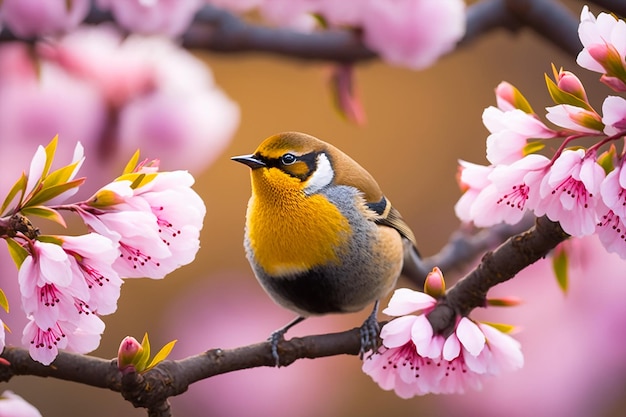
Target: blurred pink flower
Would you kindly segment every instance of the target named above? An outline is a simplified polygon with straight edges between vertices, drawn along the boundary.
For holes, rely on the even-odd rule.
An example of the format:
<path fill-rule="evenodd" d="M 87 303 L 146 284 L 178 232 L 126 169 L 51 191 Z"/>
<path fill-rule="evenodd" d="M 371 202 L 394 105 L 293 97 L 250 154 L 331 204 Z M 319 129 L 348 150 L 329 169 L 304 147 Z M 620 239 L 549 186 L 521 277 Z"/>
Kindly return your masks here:
<path fill-rule="evenodd" d="M 45 35 L 53 35 L 73 29 L 87 16 L 91 4 L 89 0 L 47 0 L 43 2 L 38 0 L 3 0 L 0 4 L 0 21 L 5 24 L 16 36 L 27 38 Z"/>
<path fill-rule="evenodd" d="M 0 417 L 42 417 L 40 412 L 35 407 L 13 392 L 6 390 L 0 396 Z"/>
<path fill-rule="evenodd" d="M 213 161 L 232 137 L 239 123 L 239 107 L 216 85 L 209 68 L 201 61 L 169 40 L 163 38 L 132 35 L 123 40 L 122 35 L 109 27 L 93 28 L 84 28 L 69 35 L 59 42 L 41 45 L 39 49 L 43 56 L 77 77 L 89 82 L 103 95 L 116 123 L 107 132 L 114 137 L 101 138 L 117 145 L 106 149 L 118 155 L 127 155 L 139 148 L 155 154 L 167 154 L 168 158 L 162 161 L 166 169 L 178 169 L 183 168 L 196 171 L 203 169 Z"/>
<path fill-rule="evenodd" d="M 367 46 L 380 54 L 382 59 L 391 64 L 403 66 L 415 69 L 420 69 L 430 66 L 442 55 L 452 50 L 465 32 L 465 6 L 462 0 L 444 0 L 435 2 L 430 0 L 368 0 L 363 6 L 362 26 L 364 33 L 364 41 Z"/>
<path fill-rule="evenodd" d="M 100 9 L 111 11 L 117 23 L 130 31 L 145 34 L 161 34 L 169 36 L 179 36 L 186 30 L 191 23 L 195 14 L 203 4 L 203 0 L 97 0 L 96 4 Z"/>

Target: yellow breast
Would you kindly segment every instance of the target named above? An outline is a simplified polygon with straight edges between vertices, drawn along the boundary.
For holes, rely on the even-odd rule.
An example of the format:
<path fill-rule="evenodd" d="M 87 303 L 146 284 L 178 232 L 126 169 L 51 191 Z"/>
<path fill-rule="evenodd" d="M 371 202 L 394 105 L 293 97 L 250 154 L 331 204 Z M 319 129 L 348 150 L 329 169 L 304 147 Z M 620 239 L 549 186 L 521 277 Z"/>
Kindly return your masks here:
<path fill-rule="evenodd" d="M 347 220 L 334 205 L 323 196 L 318 194 L 308 196 L 303 193 L 301 181 L 275 169 L 261 169 L 252 171 L 252 183 L 253 193 L 248 206 L 247 219 L 247 238 L 256 260 L 267 273 L 277 277 L 295 274 L 306 271 L 315 266 L 338 262 L 342 247 L 350 236 L 350 227 Z"/>

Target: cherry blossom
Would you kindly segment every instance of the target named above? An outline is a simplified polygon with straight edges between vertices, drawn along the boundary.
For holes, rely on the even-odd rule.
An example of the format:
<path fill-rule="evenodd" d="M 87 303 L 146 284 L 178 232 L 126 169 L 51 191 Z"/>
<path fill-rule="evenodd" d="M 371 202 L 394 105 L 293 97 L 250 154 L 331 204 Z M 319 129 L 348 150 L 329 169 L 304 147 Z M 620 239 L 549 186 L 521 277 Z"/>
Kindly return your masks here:
<path fill-rule="evenodd" d="M 483 123 L 491 133 L 487 139 L 487 159 L 493 164 L 509 164 L 519 159 L 524 156 L 524 151 L 529 139 L 538 138 L 550 138 L 555 137 L 557 133 L 549 128 L 536 117 L 519 109 L 515 109 L 508 111 L 503 111 L 494 107 L 488 107 L 483 113 Z"/>
<path fill-rule="evenodd" d="M 117 180 L 102 188 L 89 200 L 78 205 L 78 212 L 89 227 L 95 232 L 101 234 L 118 243 L 121 254 L 112 266 L 123 277 L 139 277 L 162 278 L 175 269 L 192 261 L 199 248 L 199 234 L 206 209 L 201 199 L 190 187 L 193 183 L 193 177 L 185 171 L 151 173 L 149 181 L 133 189 L 131 180 Z"/>
<path fill-rule="evenodd" d="M 600 186 L 605 177 L 605 173 L 601 166 L 596 162 L 594 153 L 586 154 L 582 148 L 578 150 L 566 150 L 558 157 L 542 180 L 540 187 L 541 200 L 535 208 L 535 215 L 541 215 L 546 214 L 551 220 L 560 222 L 564 231 L 574 236 L 584 236 L 594 232 L 597 221 L 596 207 L 600 198 Z"/>
<path fill-rule="evenodd" d="M 437 302 L 435 298 L 417 291 L 402 288 L 395 291 L 384 313 L 393 316 L 400 316 L 387 323 L 381 330 L 382 347 L 364 360 L 362 369 L 383 389 L 395 391 L 398 396 L 405 398 L 432 393 L 463 393 L 467 388 L 479 389 L 482 385 L 481 378 L 521 368 L 523 364 L 523 357 L 518 342 L 491 326 L 475 322 L 466 317 L 458 318 L 454 331 L 448 338 L 435 332 L 427 317 L 428 313 L 433 310 Z M 429 276 L 441 274 L 437 267 Z"/>

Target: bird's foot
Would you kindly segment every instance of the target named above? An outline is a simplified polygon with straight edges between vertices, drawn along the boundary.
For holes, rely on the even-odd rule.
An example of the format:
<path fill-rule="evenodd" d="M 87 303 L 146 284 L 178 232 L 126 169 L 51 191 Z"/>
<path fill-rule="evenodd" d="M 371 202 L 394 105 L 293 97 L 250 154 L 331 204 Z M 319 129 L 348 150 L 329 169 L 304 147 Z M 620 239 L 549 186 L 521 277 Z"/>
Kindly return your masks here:
<path fill-rule="evenodd" d="M 377 317 L 379 301 L 376 301 L 373 310 L 360 328 L 360 333 L 361 345 L 359 353 L 359 357 L 362 359 L 367 352 L 371 351 L 373 355 L 376 352 L 379 346 L 379 333 L 380 329 Z"/>

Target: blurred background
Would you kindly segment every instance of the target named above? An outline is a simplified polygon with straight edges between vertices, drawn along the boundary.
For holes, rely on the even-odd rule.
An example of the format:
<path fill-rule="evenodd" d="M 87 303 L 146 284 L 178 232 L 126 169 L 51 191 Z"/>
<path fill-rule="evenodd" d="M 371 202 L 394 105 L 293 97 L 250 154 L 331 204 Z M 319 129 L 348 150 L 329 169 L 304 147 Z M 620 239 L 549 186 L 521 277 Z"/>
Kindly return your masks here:
<path fill-rule="evenodd" d="M 162 280 L 134 279 L 124 283 L 117 313 L 103 318 L 107 327 L 95 356 L 113 358 L 124 335 L 140 338 L 148 331 L 153 347 L 178 339 L 170 358 L 177 359 L 213 348 L 228 348 L 258 342 L 293 318 L 292 314 L 273 304 L 257 283 L 246 261 L 242 244 L 245 211 L 250 192 L 248 169 L 229 160 L 230 156 L 252 152 L 265 137 L 286 130 L 303 131 L 335 144 L 369 170 L 414 230 L 422 255 L 436 254 L 459 224 L 452 209 L 460 194 L 455 178 L 458 158 L 485 164 L 485 140 L 488 133 L 480 121 L 483 108 L 495 104 L 494 88 L 504 79 L 521 89 L 539 114 L 551 103 L 543 77 L 553 63 L 576 73 L 585 83 L 591 102 L 599 106 L 609 90 L 597 82 L 598 75 L 577 67 L 574 59 L 528 30 L 515 34 L 499 30 L 449 55 L 427 70 L 417 71 L 391 67 L 379 61 L 358 63 L 355 82 L 368 120 L 360 127 L 344 120 L 333 107 L 329 83 L 330 65 L 253 53 L 231 55 L 194 51 L 210 68 L 218 85 L 239 107 L 242 119 L 231 141 L 224 145 L 208 168 L 196 171 L 196 189 L 208 206 L 197 260 Z M 525 304 L 508 310 L 478 311 L 475 317 L 517 325 L 527 364 L 522 370 L 488 382 L 482 391 L 450 396 L 429 396 L 405 400 L 382 390 L 361 371 L 359 358 L 348 356 L 298 361 L 287 368 L 244 370 L 193 384 L 189 391 L 171 400 L 175 415 L 192 417 L 299 416 L 467 416 L 480 415 L 621 416 L 626 405 L 626 358 L 623 354 L 626 286 L 623 260 L 606 254 L 593 241 L 572 250 L 579 254 L 568 295 L 561 294 L 547 262 L 542 262 L 495 289 L 492 294 L 522 296 Z M 44 416 L 146 416 L 145 410 L 136 410 L 116 393 L 59 380 L 17 376 L 0 388 L 13 390 L 36 406 Z M 358 326 L 369 312 L 311 319 L 289 331 L 288 336 L 340 331 Z M 2 257 L 2 287 L 15 279 L 14 266 Z M 16 157 L 10 141 L 2 141 L 0 155 L 3 164 Z M 142 155 L 167 161 L 168 155 L 158 155 L 142 144 Z M 569 0 L 565 4 L 578 16 L 584 3 Z M 60 141 L 85 140 L 61 135 Z M 168 168 L 189 169 L 181 160 L 178 166 Z M 19 302 L 13 302 L 14 313 L 19 313 Z M 121 168 L 125 160 L 109 164 Z M 30 156 L 35 147 L 23 151 Z"/>

